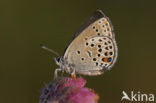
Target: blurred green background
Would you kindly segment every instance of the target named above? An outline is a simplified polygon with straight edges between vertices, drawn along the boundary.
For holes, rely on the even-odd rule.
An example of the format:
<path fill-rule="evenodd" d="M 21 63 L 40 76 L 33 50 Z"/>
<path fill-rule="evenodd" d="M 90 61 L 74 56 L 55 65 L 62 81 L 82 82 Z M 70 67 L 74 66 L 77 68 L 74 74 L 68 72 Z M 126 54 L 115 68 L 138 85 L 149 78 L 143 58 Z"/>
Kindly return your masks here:
<path fill-rule="evenodd" d="M 63 53 L 66 45 L 73 35 L 77 30 L 82 22 L 87 18 L 89 14 L 97 9 L 101 9 L 111 20 L 115 30 L 116 38 L 119 50 L 119 56 L 117 62 L 111 71 L 106 72 L 105 75 L 93 77 L 84 77 L 87 81 L 87 86 L 94 89 L 100 96 L 100 103 L 121 103 L 122 90 L 124 90 L 128 93 L 133 90 L 136 92 L 139 91 L 142 93 L 152 93 L 156 95 L 156 32 L 156 1 L 154 0 L 93 0 L 63 0 L 1 0 L 0 3 L 0 103 L 38 103 L 41 88 L 47 83 L 53 79 L 53 72 L 57 67 L 53 59 L 56 56 L 46 51 L 42 50 L 39 46 L 41 43 L 59 52 L 60 54 Z"/>

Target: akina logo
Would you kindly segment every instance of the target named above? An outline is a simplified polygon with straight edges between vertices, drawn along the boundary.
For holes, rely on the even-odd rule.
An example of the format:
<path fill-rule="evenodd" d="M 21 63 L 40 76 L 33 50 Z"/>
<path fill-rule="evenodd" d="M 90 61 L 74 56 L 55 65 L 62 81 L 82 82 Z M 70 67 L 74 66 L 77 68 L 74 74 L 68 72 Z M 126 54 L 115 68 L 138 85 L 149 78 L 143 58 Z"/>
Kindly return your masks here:
<path fill-rule="evenodd" d="M 125 100 L 130 101 L 137 101 L 146 102 L 146 101 L 150 102 L 154 102 L 155 100 L 155 95 L 151 93 L 150 94 L 142 93 L 139 91 L 137 92 L 131 91 L 129 95 L 124 91 L 122 91 L 122 95 L 123 95 L 121 99 L 121 101 L 127 101 Z"/>

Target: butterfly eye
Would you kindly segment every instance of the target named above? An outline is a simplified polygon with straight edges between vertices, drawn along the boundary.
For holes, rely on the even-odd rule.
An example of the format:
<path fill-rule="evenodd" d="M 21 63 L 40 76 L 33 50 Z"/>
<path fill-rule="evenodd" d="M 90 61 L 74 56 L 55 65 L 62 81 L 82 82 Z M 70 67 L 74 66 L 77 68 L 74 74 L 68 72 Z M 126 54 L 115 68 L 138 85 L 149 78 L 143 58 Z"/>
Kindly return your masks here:
<path fill-rule="evenodd" d="M 60 57 L 59 57 L 55 59 L 57 60 L 55 61 L 60 62 Z"/>

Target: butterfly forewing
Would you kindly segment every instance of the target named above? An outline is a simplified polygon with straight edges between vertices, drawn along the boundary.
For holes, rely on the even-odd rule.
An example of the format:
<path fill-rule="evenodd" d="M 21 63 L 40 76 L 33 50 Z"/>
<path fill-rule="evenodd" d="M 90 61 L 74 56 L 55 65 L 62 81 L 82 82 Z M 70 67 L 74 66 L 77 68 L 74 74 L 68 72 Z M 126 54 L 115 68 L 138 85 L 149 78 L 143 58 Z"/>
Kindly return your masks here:
<path fill-rule="evenodd" d="M 74 68 L 78 73 L 86 75 L 98 75 L 103 73 L 103 69 L 105 68 L 107 69 L 111 67 L 114 63 L 116 59 L 117 55 L 116 50 L 117 52 L 117 49 L 112 26 L 110 22 L 106 16 L 100 11 L 97 13 L 98 11 L 95 13 L 99 15 L 100 12 L 101 14 L 100 16 L 96 16 L 98 17 L 97 20 L 92 20 L 96 17 L 94 13 L 93 17 L 90 17 L 89 20 L 89 24 L 86 28 L 84 25 L 83 29 L 79 30 L 79 32 L 80 34 L 75 37 L 66 50 L 64 56 L 65 60 L 67 60 L 68 64 L 70 64 L 74 65 Z"/>

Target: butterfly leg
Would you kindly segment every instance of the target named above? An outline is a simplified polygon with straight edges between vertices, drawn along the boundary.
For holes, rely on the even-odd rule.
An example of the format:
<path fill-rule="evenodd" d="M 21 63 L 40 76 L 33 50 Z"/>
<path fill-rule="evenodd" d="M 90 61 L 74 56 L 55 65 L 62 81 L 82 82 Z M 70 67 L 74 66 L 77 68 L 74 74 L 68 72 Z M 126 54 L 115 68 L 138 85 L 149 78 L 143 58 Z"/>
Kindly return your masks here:
<path fill-rule="evenodd" d="M 54 79 L 57 78 L 58 75 L 57 75 L 59 71 L 63 71 L 62 70 L 61 68 L 57 68 L 56 70 L 55 68 Z"/>

